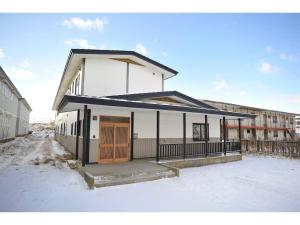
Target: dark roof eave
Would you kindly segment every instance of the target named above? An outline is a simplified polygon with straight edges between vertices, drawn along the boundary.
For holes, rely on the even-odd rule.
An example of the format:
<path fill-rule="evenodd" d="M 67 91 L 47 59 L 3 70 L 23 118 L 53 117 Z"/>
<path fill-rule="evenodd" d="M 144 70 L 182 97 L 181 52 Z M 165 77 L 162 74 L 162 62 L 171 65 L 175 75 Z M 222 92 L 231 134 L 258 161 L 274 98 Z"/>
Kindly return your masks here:
<path fill-rule="evenodd" d="M 256 116 L 257 115 L 239 113 L 223 111 L 219 110 L 201 108 L 191 107 L 187 107 L 171 105 L 153 104 L 154 103 L 137 102 L 127 101 L 107 99 L 99 98 L 95 98 L 80 96 L 75 96 L 65 95 L 59 105 L 58 110 L 59 111 L 69 103 L 74 103 L 94 105 L 102 105 L 120 107 L 136 108 L 151 109 L 159 110 L 180 111 L 185 112 L 209 114 L 229 116 L 233 116 L 243 118 L 255 118 Z"/>

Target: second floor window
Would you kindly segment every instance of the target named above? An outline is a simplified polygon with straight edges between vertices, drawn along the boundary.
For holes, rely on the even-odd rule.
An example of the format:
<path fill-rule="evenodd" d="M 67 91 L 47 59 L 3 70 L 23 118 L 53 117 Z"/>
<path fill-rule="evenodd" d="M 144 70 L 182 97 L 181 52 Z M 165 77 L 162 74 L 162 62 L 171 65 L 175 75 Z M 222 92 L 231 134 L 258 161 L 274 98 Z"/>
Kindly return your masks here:
<path fill-rule="evenodd" d="M 277 123 L 277 116 L 273 116 L 273 123 Z"/>

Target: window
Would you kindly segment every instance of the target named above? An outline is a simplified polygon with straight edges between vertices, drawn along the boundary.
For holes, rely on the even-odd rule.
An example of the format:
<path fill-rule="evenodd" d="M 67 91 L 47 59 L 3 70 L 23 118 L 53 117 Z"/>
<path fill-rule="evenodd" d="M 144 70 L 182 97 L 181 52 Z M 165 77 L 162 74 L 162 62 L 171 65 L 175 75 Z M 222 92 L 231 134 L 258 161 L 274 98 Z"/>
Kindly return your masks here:
<path fill-rule="evenodd" d="M 293 118 L 290 118 L 290 123 L 292 126 L 293 122 Z"/>
<path fill-rule="evenodd" d="M 247 133 L 249 134 L 250 133 L 250 129 L 247 129 Z"/>
<path fill-rule="evenodd" d="M 205 141 L 205 124 L 203 123 L 193 123 L 193 141 Z M 209 124 L 207 124 L 207 140 L 209 140 Z"/>
<path fill-rule="evenodd" d="M 276 137 L 278 137 L 278 131 L 276 130 L 273 131 L 273 136 Z"/>
<path fill-rule="evenodd" d="M 71 125 L 71 136 L 73 136 L 73 122 Z"/>
<path fill-rule="evenodd" d="M 273 117 L 273 123 L 277 123 L 277 116 L 273 116 L 272 119 Z"/>

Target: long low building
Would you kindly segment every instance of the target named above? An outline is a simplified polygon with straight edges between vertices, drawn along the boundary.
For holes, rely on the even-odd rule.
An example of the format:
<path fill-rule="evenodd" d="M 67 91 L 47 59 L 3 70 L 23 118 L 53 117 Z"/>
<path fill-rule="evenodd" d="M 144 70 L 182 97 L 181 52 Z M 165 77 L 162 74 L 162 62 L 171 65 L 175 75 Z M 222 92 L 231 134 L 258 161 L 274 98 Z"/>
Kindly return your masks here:
<path fill-rule="evenodd" d="M 0 142 L 11 140 L 17 136 L 21 136 L 27 134 L 29 131 L 29 117 L 32 110 L 30 106 L 27 102 L 22 96 L 14 85 L 0 65 Z"/>
<path fill-rule="evenodd" d="M 295 139 L 296 135 L 296 116 L 300 116 L 298 114 L 294 113 L 285 112 L 265 109 L 229 103 L 207 100 L 201 100 L 208 104 L 221 110 L 234 112 L 245 113 L 256 115 L 256 118 L 246 119 L 243 120 L 241 126 L 241 131 L 242 139 L 251 140 L 290 140 Z M 235 120 L 226 120 L 226 137 L 229 139 L 238 139 L 238 122 Z M 220 121 L 221 126 L 222 125 L 222 121 Z"/>

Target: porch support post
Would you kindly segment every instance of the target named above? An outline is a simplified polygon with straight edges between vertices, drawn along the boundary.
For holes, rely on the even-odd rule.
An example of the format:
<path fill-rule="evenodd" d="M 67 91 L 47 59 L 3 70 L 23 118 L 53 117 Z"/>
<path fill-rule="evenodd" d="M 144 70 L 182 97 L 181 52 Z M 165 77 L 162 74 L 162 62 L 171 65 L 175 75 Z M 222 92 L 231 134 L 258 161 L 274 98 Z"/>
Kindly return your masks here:
<path fill-rule="evenodd" d="M 205 155 L 207 158 L 208 154 L 208 128 L 207 130 L 208 126 L 208 119 L 206 114 L 205 117 Z"/>
<path fill-rule="evenodd" d="M 87 131 L 86 127 L 87 115 L 87 105 L 84 105 L 84 109 L 83 122 L 83 139 L 82 154 L 82 166 L 84 167 L 86 163 L 86 140 L 87 142 L 86 137 Z"/>
<path fill-rule="evenodd" d="M 130 152 L 130 159 L 132 162 L 133 158 L 134 142 L 134 112 L 131 112 L 131 137 Z"/>
<path fill-rule="evenodd" d="M 77 116 L 76 129 L 76 152 L 75 159 L 78 160 L 78 156 L 79 150 L 78 151 L 79 147 L 79 132 L 80 126 L 79 122 L 80 118 L 80 111 L 78 108 L 77 112 Z"/>
<path fill-rule="evenodd" d="M 223 146 L 223 150 L 225 156 L 226 154 L 226 128 L 225 121 L 225 117 L 223 117 L 223 141 L 224 139 Z"/>
<path fill-rule="evenodd" d="M 86 123 L 87 128 L 86 129 L 86 140 L 87 138 L 86 143 L 86 164 L 90 163 L 89 162 L 89 158 L 90 146 L 90 129 L 91 113 L 91 109 L 88 109 L 87 120 L 87 125 Z"/>
<path fill-rule="evenodd" d="M 157 111 L 157 115 L 156 117 L 157 121 L 157 125 L 156 129 L 157 127 L 156 138 L 156 160 L 158 163 L 159 159 L 159 146 L 160 132 L 159 133 L 160 129 L 160 111 Z"/>
<path fill-rule="evenodd" d="M 238 118 L 238 131 L 240 146 L 240 153 L 242 153 L 242 149 L 241 138 L 241 120 L 242 119 Z"/>
<path fill-rule="evenodd" d="M 89 155 L 90 137 L 90 126 L 91 110 L 89 109 L 87 109 L 87 105 L 84 105 L 84 112 L 83 129 L 83 140 L 82 157 L 82 166 L 85 166 L 85 164 L 89 163 Z"/>
<path fill-rule="evenodd" d="M 223 131 L 222 124 L 222 119 L 220 119 L 220 140 L 222 143 L 222 132 L 223 134 L 222 129 Z"/>
<path fill-rule="evenodd" d="M 185 159 L 186 155 L 186 113 L 183 113 L 183 159 Z"/>

